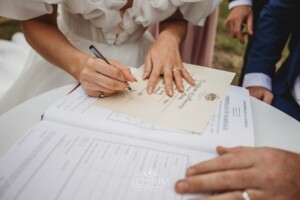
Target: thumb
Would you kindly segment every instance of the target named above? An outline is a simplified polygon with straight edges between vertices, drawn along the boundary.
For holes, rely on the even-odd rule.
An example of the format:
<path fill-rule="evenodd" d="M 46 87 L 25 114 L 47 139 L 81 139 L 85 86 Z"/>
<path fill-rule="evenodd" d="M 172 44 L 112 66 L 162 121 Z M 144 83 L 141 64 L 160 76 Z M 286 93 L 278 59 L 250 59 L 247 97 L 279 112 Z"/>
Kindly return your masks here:
<path fill-rule="evenodd" d="M 273 100 L 273 94 L 271 92 L 267 91 L 265 93 L 264 91 L 263 101 L 269 104 L 271 104 Z"/>

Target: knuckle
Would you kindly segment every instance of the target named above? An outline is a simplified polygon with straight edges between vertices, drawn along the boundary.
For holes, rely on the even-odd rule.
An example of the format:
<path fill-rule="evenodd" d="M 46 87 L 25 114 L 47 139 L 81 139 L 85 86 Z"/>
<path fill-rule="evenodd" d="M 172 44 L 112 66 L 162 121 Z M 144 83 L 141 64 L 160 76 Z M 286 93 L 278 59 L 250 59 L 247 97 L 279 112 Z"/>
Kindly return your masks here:
<path fill-rule="evenodd" d="M 232 158 L 233 156 L 229 154 L 225 156 L 224 156 L 222 160 L 222 165 L 226 168 L 230 168 L 232 165 Z"/>
<path fill-rule="evenodd" d="M 114 74 L 116 77 L 122 77 L 123 74 L 121 70 L 117 69 Z"/>
<path fill-rule="evenodd" d="M 86 80 L 91 78 L 91 75 L 90 70 L 89 70 L 86 68 L 85 68 L 81 71 L 80 75 L 80 79 Z"/>
<path fill-rule="evenodd" d="M 91 58 L 88 59 L 85 66 L 93 66 L 95 63 L 96 59 L 91 57 Z"/>
<path fill-rule="evenodd" d="M 222 187 L 222 188 L 226 190 L 231 189 L 231 186 L 230 181 L 231 177 L 227 176 L 229 175 L 224 174 L 220 176 L 219 179 L 219 183 Z"/>

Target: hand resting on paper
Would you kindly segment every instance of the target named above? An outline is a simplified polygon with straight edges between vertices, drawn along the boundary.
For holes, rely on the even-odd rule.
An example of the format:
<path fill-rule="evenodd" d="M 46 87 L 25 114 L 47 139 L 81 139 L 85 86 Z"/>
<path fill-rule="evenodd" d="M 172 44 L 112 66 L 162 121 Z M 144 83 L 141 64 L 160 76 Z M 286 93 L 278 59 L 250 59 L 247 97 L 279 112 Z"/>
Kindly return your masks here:
<path fill-rule="evenodd" d="M 191 167 L 187 171 L 187 177 L 177 182 L 175 188 L 177 192 L 181 194 L 192 193 L 212 192 L 217 194 L 200 199 L 203 200 L 223 200 L 227 199 L 234 200 L 248 199 L 241 195 L 246 192 L 251 200 L 265 200 L 270 199 L 275 200 L 300 199 L 300 155 L 298 154 L 282 150 L 270 148 L 262 148 L 242 147 L 230 148 L 218 147 L 217 150 L 219 156 L 211 160 L 203 162 Z"/>
<path fill-rule="evenodd" d="M 183 20 L 183 18 L 179 10 L 174 15 L 166 20 L 160 24 L 160 28 L 161 32 L 157 39 L 148 50 L 148 52 L 145 56 L 145 71 L 142 79 L 149 79 L 147 90 L 148 94 L 152 94 L 159 79 L 160 75 L 164 75 L 165 88 L 167 96 L 173 96 L 174 92 L 173 85 L 175 81 L 176 89 L 180 92 L 184 91 L 183 79 L 185 79 L 190 85 L 194 86 L 195 82 L 183 65 L 182 62 L 179 50 L 180 44 L 185 38 L 187 26 L 187 22 Z"/>

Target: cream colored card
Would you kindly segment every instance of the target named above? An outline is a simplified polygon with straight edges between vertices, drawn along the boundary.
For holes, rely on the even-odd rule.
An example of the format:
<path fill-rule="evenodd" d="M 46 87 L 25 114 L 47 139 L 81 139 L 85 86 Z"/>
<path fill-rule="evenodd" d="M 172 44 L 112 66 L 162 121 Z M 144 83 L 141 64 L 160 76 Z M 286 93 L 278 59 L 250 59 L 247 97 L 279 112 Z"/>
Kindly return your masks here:
<path fill-rule="evenodd" d="M 116 112 L 122 113 L 135 118 L 161 126 L 189 131 L 197 133 L 202 133 L 210 119 L 228 88 L 235 74 L 233 73 L 205 67 L 188 64 L 184 64 L 186 68 L 196 82 L 196 86 L 190 86 L 185 80 L 184 83 L 185 93 L 180 93 L 175 90 L 173 97 L 166 96 L 164 84 L 162 76 L 160 79 L 153 94 L 149 95 L 147 92 L 147 87 L 148 81 L 143 81 L 141 77 L 144 71 L 143 66 L 137 70 L 135 75 L 139 81 L 135 83 L 129 83 L 133 91 L 124 91 L 107 98 L 99 99 L 94 105 L 109 109 Z"/>

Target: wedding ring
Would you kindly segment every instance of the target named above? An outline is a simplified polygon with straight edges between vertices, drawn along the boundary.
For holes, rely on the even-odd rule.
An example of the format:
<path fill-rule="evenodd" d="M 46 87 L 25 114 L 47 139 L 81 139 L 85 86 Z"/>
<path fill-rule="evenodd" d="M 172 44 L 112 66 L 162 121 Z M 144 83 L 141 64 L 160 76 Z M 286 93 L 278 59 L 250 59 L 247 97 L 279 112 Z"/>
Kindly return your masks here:
<path fill-rule="evenodd" d="M 175 67 L 176 68 L 173 68 L 172 72 L 175 73 L 173 72 L 179 71 L 182 69 L 179 67 Z"/>
<path fill-rule="evenodd" d="M 99 98 L 103 98 L 104 96 L 104 92 L 100 91 L 99 94 Z"/>
<path fill-rule="evenodd" d="M 251 199 L 247 191 L 243 191 L 242 194 L 242 196 L 243 200 L 251 200 Z"/>

